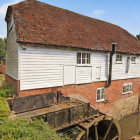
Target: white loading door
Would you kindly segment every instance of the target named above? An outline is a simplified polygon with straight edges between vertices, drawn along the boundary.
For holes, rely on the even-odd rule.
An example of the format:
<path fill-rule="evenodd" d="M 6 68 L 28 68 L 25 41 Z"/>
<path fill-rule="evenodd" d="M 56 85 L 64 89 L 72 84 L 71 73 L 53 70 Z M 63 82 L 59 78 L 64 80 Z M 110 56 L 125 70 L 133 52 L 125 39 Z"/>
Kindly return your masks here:
<path fill-rule="evenodd" d="M 75 66 L 64 66 L 64 85 L 73 84 L 75 84 Z"/>
<path fill-rule="evenodd" d="M 96 79 L 98 79 L 98 81 L 101 77 L 101 67 L 99 66 L 100 67 L 96 67 Z"/>

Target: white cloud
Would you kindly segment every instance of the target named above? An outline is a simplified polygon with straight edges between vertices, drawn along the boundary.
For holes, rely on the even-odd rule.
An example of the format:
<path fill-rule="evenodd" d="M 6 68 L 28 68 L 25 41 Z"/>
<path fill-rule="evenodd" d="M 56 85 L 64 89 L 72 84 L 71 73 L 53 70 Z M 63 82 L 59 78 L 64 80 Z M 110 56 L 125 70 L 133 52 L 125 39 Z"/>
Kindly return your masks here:
<path fill-rule="evenodd" d="M 103 10 L 94 10 L 91 14 L 90 16 L 93 17 L 100 17 L 105 14 L 105 11 Z"/>
<path fill-rule="evenodd" d="M 9 4 L 3 4 L 0 8 L 0 17 L 1 17 L 5 16 L 7 8 Z"/>
<path fill-rule="evenodd" d="M 6 22 L 4 20 L 8 6 L 21 1 L 23 0 L 9 0 L 10 2 L 5 3 L 2 5 L 0 5 L 0 37 L 5 37 L 6 35 Z"/>
<path fill-rule="evenodd" d="M 3 18 L 5 17 L 8 5 L 12 5 L 12 4 L 22 1 L 20 0 L 15 0 L 11 3 L 6 3 L 1 6 L 0 7 L 0 17 Z"/>

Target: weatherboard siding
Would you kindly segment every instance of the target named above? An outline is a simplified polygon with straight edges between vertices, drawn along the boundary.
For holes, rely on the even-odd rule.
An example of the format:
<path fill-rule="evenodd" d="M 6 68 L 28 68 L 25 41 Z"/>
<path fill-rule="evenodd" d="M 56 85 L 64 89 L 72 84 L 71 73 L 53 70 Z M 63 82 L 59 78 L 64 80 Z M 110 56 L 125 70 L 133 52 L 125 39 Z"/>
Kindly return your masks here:
<path fill-rule="evenodd" d="M 15 24 L 10 22 L 8 25 L 8 30 L 10 25 L 11 30 L 7 35 L 7 43 L 6 58 L 6 74 L 7 74 L 11 77 L 17 80 L 18 80 L 18 43 L 16 42 L 17 38 L 16 37 Z M 14 22 L 13 19 L 12 22 Z"/>
<path fill-rule="evenodd" d="M 81 66 L 77 65 L 77 54 L 78 50 L 63 49 L 52 47 L 38 47 L 22 46 L 27 48 L 24 51 L 20 46 L 19 49 L 19 65 L 20 73 L 19 71 L 20 86 L 20 90 L 36 89 L 41 88 L 45 88 L 54 87 L 72 84 L 81 84 L 94 82 L 101 81 L 106 81 L 108 76 L 109 62 L 109 54 L 105 53 L 95 52 L 91 52 L 91 65 L 87 66 Z M 114 80 L 125 79 L 131 78 L 140 77 L 140 71 L 139 73 L 140 63 L 140 57 L 137 57 L 137 61 L 136 64 L 130 64 L 130 68 L 128 73 L 126 73 L 126 64 L 127 56 L 129 55 L 123 55 L 123 60 L 122 64 L 116 64 L 116 55 L 114 55 L 113 58 L 113 66 L 112 75 L 113 73 L 112 79 Z"/>

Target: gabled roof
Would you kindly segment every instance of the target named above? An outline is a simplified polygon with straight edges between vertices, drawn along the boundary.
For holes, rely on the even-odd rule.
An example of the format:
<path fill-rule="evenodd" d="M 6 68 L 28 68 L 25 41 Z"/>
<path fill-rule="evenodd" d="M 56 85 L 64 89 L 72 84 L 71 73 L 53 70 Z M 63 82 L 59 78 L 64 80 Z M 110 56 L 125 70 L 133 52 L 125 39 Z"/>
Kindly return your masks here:
<path fill-rule="evenodd" d="M 8 20 L 8 16 L 11 10 L 12 10 L 16 27 L 17 41 L 20 42 L 38 44 L 51 45 L 71 47 L 82 48 L 97 50 L 110 51 L 112 41 L 117 43 L 117 52 L 140 54 L 140 42 L 133 36 L 125 30 L 118 26 L 107 22 L 95 19 L 85 16 L 60 8 L 56 7 L 40 2 L 33 0 L 27 0 L 14 5 L 8 7 L 8 13 L 7 11 L 6 21 Z"/>

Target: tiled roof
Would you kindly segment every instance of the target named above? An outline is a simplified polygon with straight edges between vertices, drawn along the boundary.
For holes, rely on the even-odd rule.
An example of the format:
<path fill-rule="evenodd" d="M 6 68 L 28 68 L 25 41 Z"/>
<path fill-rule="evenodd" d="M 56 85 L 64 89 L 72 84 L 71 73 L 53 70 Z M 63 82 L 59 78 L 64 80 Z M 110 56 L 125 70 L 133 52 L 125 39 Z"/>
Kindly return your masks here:
<path fill-rule="evenodd" d="M 95 19 L 75 13 L 67 10 L 49 5 L 38 1 L 32 0 L 27 0 L 11 6 L 9 6 L 8 11 L 12 10 L 16 27 L 17 41 L 27 43 L 34 43 L 48 45 L 64 46 L 69 47 L 83 48 L 95 50 L 111 51 L 111 43 L 113 42 L 117 43 L 117 51 L 125 53 L 133 53 L 140 54 L 140 44 L 138 40 L 133 36 L 125 30 L 118 26 L 110 23 Z M 7 12 L 7 21 L 9 12 Z"/>

